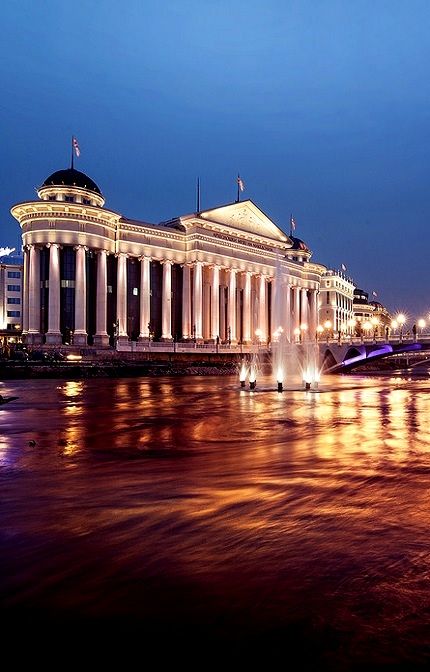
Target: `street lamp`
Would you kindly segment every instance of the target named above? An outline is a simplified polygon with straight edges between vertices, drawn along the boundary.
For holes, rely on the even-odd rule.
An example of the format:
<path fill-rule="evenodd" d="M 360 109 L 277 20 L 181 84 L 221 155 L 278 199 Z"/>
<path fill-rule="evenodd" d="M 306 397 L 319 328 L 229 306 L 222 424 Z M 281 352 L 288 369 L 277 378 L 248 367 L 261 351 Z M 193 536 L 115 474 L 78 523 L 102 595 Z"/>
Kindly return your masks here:
<path fill-rule="evenodd" d="M 403 331 L 403 327 L 406 321 L 406 319 L 405 315 L 401 313 L 401 314 L 398 315 L 396 319 L 399 326 L 399 339 L 400 343 L 402 341 Z"/>
<path fill-rule="evenodd" d="M 306 334 L 308 327 L 309 326 L 305 323 L 302 323 L 300 326 L 300 340 L 303 341 L 305 340 Z"/>
<path fill-rule="evenodd" d="M 294 330 L 295 342 L 298 343 L 300 339 L 300 330 L 297 326 Z"/>
<path fill-rule="evenodd" d="M 318 325 L 317 328 L 316 333 L 316 337 L 317 343 L 324 330 L 323 326 L 322 325 Z"/>
<path fill-rule="evenodd" d="M 331 331 L 332 324 L 330 320 L 326 320 L 324 323 L 324 328 L 326 331 L 326 336 L 327 342 L 328 344 L 330 329 Z"/>
<path fill-rule="evenodd" d="M 376 340 L 377 330 L 379 325 L 379 321 L 378 318 L 374 317 L 372 317 L 370 321 L 371 321 L 371 325 L 373 326 L 373 336 L 375 342 Z"/>
<path fill-rule="evenodd" d="M 369 336 L 370 331 L 372 328 L 372 323 L 368 320 L 363 323 L 363 328 L 365 331 L 367 336 Z"/>
<path fill-rule="evenodd" d="M 425 320 L 421 318 L 420 320 L 419 318 L 417 325 L 418 323 L 418 328 L 420 329 L 420 333 L 422 336 L 423 330 L 425 328 L 426 324 Z"/>

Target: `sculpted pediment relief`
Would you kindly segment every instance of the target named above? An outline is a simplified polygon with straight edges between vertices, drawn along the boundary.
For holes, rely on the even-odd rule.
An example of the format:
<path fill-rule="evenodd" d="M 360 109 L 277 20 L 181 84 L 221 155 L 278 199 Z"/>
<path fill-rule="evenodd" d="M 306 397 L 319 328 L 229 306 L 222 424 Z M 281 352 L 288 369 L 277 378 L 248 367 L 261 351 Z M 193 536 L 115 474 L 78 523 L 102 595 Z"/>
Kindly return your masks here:
<path fill-rule="evenodd" d="M 224 225 L 236 230 L 258 235 L 277 241 L 288 242 L 288 236 L 276 225 L 251 201 L 247 201 L 239 202 L 209 210 L 200 213 L 199 217 L 206 220 Z"/>

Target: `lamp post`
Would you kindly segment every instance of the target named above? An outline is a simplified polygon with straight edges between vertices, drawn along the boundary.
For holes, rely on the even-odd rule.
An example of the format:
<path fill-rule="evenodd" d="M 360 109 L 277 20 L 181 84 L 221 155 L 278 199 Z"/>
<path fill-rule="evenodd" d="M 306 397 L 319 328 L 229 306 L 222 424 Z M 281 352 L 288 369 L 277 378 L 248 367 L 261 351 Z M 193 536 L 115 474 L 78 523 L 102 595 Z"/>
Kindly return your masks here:
<path fill-rule="evenodd" d="M 373 328 L 373 339 L 375 343 L 376 341 L 377 332 L 379 324 L 379 320 L 375 317 L 372 317 L 370 321 Z"/>
<path fill-rule="evenodd" d="M 350 340 L 352 343 L 352 338 L 355 332 L 356 320 L 352 318 L 353 319 L 348 320 L 348 326 L 349 330 Z"/>
<path fill-rule="evenodd" d="M 300 330 L 297 326 L 294 330 L 295 341 L 297 344 L 300 340 Z"/>
<path fill-rule="evenodd" d="M 308 327 L 309 326 L 305 323 L 302 323 L 300 326 L 300 341 L 303 342 L 306 340 L 306 335 Z"/>
<path fill-rule="evenodd" d="M 406 319 L 405 315 L 401 313 L 401 314 L 398 315 L 396 319 L 399 326 L 399 342 L 402 342 L 403 334 L 403 328 L 406 321 Z"/>
<path fill-rule="evenodd" d="M 420 330 L 420 334 L 421 336 L 426 325 L 426 323 L 424 319 L 420 318 L 418 321 L 418 327 Z"/>
<path fill-rule="evenodd" d="M 326 320 L 324 323 L 324 328 L 326 331 L 326 340 L 328 344 L 330 331 L 331 330 L 332 324 L 330 320 Z"/>
<path fill-rule="evenodd" d="M 318 325 L 317 327 L 316 334 L 316 338 L 317 342 L 318 342 L 324 330 L 323 326 L 322 325 Z"/>

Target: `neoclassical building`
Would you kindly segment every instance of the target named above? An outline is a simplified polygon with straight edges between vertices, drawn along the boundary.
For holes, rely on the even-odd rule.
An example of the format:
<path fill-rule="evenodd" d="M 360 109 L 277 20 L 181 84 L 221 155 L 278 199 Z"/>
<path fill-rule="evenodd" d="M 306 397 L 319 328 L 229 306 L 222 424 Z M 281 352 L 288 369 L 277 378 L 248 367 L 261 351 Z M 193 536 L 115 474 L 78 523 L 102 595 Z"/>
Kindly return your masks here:
<path fill-rule="evenodd" d="M 107 346 L 115 335 L 118 342 L 161 340 L 250 343 L 256 340 L 267 343 L 282 332 L 288 340 L 296 340 L 301 328 L 301 338 L 315 338 L 318 319 L 318 293 L 325 266 L 310 262 L 311 252 L 301 240 L 288 236 L 249 199 L 186 215 L 157 224 L 129 219 L 105 207 L 105 199 L 96 183 L 80 171 L 70 168 L 51 174 L 37 191 L 38 199 L 13 205 L 11 212 L 22 228 L 24 266 L 22 320 L 23 334 L 29 344 L 45 343 L 55 345 L 72 341 L 76 345 Z"/>

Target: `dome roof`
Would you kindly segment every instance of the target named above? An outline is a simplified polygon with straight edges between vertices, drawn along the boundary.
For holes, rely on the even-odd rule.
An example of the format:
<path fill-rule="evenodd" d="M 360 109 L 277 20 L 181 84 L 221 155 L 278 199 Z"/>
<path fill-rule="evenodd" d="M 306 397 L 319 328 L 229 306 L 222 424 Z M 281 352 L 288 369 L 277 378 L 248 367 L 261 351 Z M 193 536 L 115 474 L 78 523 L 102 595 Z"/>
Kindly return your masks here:
<path fill-rule="evenodd" d="M 294 250 L 298 250 L 310 253 L 310 250 L 306 243 L 300 239 L 290 235 L 291 236 L 289 236 L 292 242 L 293 243 L 291 248 L 290 249 Z"/>
<path fill-rule="evenodd" d="M 42 187 L 59 186 L 73 186 L 94 192 L 99 195 L 102 195 L 100 189 L 93 180 L 83 173 L 72 168 L 57 171 L 50 175 L 43 183 Z"/>

